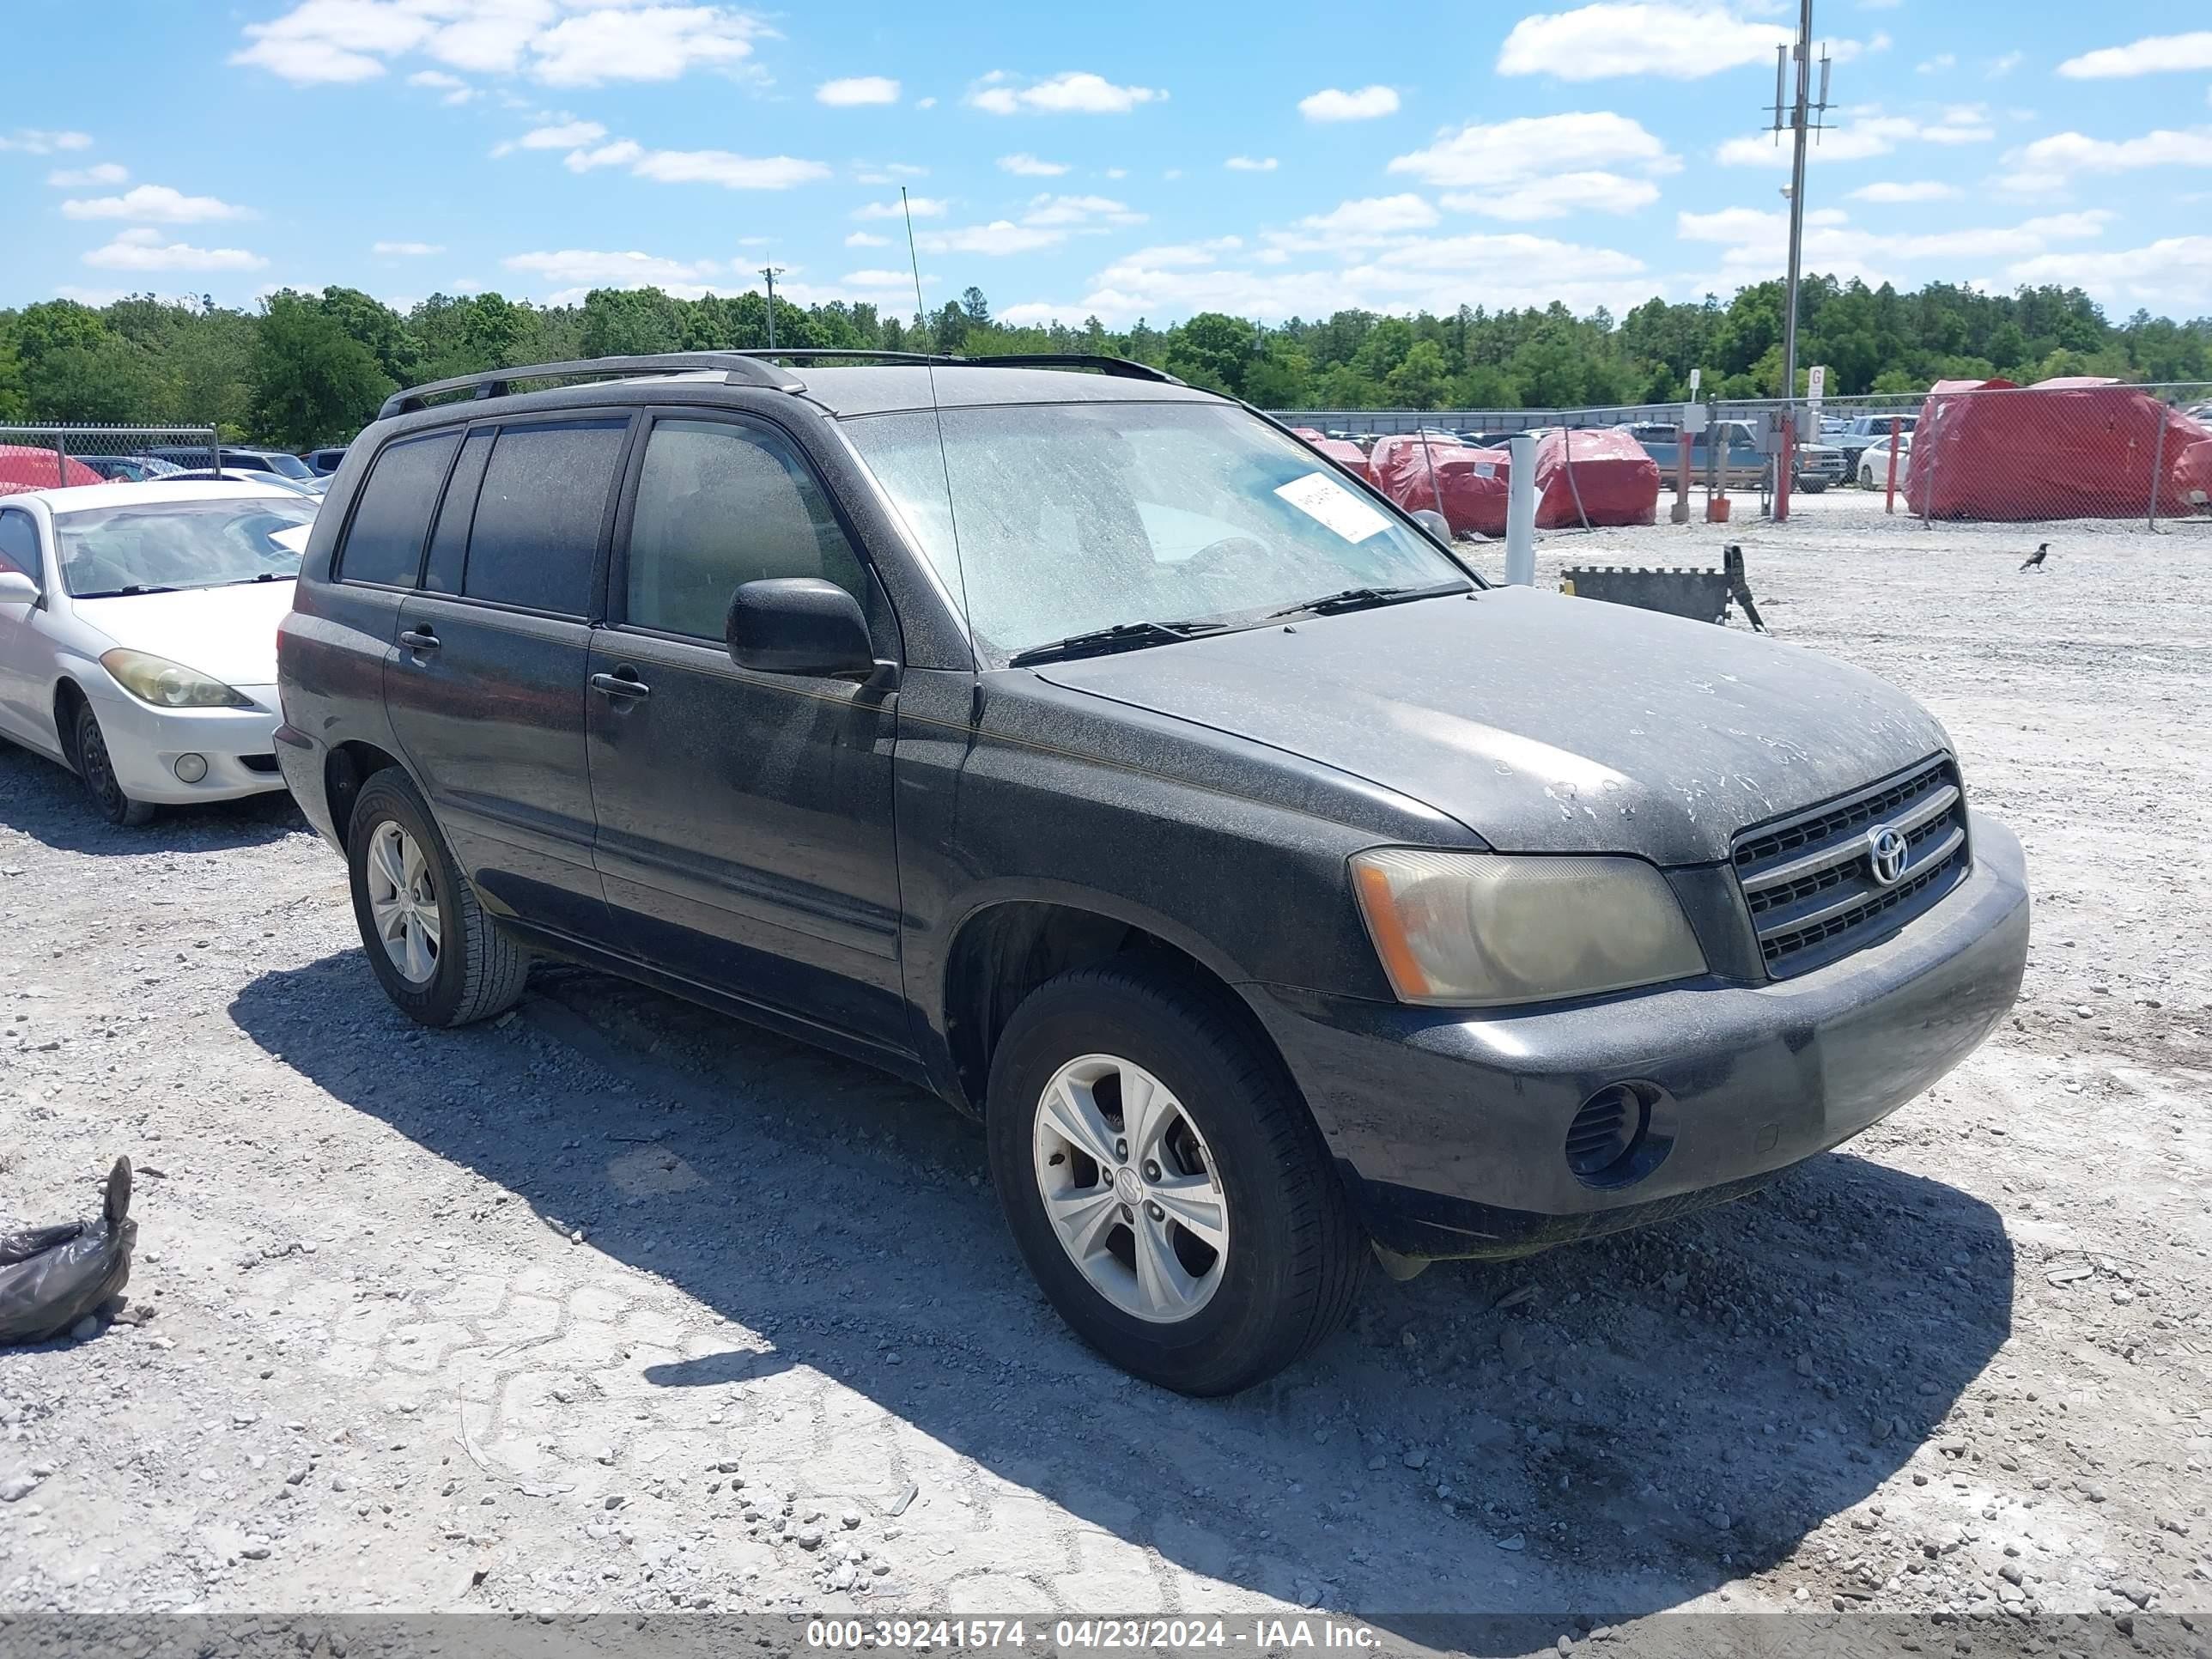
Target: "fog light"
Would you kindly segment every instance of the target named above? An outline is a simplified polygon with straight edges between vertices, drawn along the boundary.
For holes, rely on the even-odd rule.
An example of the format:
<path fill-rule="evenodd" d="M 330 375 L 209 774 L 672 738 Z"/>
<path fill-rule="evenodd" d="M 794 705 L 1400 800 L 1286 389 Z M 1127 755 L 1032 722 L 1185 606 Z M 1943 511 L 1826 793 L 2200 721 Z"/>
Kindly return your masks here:
<path fill-rule="evenodd" d="M 173 763 L 173 770 L 179 780 L 186 784 L 195 784 L 204 779 L 208 772 L 208 763 L 204 757 L 198 753 L 188 752 L 179 756 Z"/>

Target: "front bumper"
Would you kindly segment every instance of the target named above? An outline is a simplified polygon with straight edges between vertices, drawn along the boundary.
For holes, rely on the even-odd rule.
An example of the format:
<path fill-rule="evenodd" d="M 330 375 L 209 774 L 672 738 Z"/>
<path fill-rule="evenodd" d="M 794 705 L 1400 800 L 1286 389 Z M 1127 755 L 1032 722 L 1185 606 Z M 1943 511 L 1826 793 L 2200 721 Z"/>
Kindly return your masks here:
<path fill-rule="evenodd" d="M 88 692 L 116 776 L 127 796 L 149 803 L 178 805 L 236 799 L 286 787 L 276 764 L 272 736 L 280 719 L 275 686 L 237 688 L 255 704 L 246 708 L 158 709 L 119 690 Z M 199 754 L 208 765 L 204 776 L 191 784 L 181 781 L 173 769 L 179 756 Z"/>
<path fill-rule="evenodd" d="M 1975 868 L 1954 893 L 1891 938 L 1810 975 L 1757 986 L 1710 981 L 1537 1011 L 1471 1015 L 1256 985 L 1244 988 L 1305 1093 L 1377 1243 L 1409 1257 L 1505 1255 L 1642 1224 L 1734 1197 L 1863 1130 L 1931 1085 L 1972 1051 L 2014 1002 L 2027 954 L 2029 902 L 2021 845 L 2003 825 L 1978 814 L 1972 823 Z M 1577 1180 L 1565 1159 L 1566 1129 L 1584 1101 L 1608 1085 L 1632 1080 L 1663 1089 L 1672 1146 L 1654 1170 L 1630 1185 L 1597 1188 Z"/>

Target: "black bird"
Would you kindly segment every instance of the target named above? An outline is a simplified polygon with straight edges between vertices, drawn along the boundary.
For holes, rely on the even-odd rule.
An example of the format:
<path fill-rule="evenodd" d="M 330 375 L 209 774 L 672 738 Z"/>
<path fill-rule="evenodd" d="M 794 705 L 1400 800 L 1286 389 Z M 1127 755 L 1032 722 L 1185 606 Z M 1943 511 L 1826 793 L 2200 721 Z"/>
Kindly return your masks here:
<path fill-rule="evenodd" d="M 2044 567 L 2051 544 L 2046 542 L 2039 544 L 2034 552 L 2028 556 L 2021 568 L 2021 571 Z"/>

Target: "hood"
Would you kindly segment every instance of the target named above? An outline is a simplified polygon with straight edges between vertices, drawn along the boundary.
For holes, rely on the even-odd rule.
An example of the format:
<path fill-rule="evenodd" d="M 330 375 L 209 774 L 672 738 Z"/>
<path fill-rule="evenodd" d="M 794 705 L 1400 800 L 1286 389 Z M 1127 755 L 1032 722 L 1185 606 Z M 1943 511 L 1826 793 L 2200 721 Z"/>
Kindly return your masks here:
<path fill-rule="evenodd" d="M 163 657 L 236 688 L 270 686 L 276 682 L 276 635 L 279 624 L 291 609 L 295 581 L 285 580 L 177 592 L 71 601 L 72 614 L 119 645 Z"/>
<path fill-rule="evenodd" d="M 1632 852 L 1668 865 L 1726 860 L 1739 829 L 1866 784 L 1949 745 L 1939 723 L 1903 693 L 1867 673 L 1760 636 L 1594 600 L 1508 586 L 1473 599 L 1439 599 L 1211 637 L 1117 655 L 1053 664 L 1035 671 L 1051 683 L 1206 726 L 1304 757 L 1423 801 L 1457 819 L 1500 851 Z"/>

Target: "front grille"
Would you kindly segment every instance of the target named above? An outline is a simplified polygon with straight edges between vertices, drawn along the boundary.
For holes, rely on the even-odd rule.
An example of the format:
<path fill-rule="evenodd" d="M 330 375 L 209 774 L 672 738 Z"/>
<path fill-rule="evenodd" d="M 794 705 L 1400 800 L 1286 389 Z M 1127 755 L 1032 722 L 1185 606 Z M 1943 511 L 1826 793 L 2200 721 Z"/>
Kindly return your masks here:
<path fill-rule="evenodd" d="M 1737 835 L 1732 859 L 1770 975 L 1782 978 L 1825 965 L 1893 933 L 1936 903 L 1966 877 L 1971 860 L 1965 799 L 1957 769 L 1949 757 L 1939 756 L 1863 789 Z M 1877 879 L 1872 866 L 1873 836 L 1884 828 L 1897 830 L 1907 846 L 1902 871 L 1893 883 Z"/>

